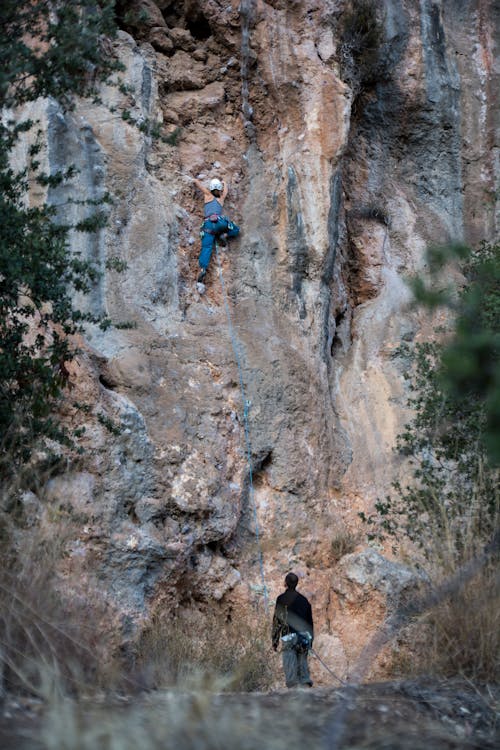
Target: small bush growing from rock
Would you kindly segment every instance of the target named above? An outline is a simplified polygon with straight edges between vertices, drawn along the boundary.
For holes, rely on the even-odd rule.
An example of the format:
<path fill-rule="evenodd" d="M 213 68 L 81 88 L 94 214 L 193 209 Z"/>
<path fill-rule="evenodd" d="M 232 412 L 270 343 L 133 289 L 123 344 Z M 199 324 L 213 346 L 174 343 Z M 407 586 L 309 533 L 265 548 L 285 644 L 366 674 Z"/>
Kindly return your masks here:
<path fill-rule="evenodd" d="M 180 136 L 182 132 L 182 127 L 176 127 L 173 131 L 163 138 L 164 142 L 172 146 L 177 146 Z"/>
<path fill-rule="evenodd" d="M 101 83 L 110 83 L 122 66 L 107 54 L 106 39 L 117 34 L 112 0 L 80 0 L 69 3 L 33 0 L 28 3 L 3 0 L 0 13 L 0 47 L 2 54 L 0 81 L 0 107 L 6 114 L 0 126 L 0 179 L 2 183 L 0 206 L 2 237 L 0 244 L 0 392 L 0 477 L 18 475 L 37 448 L 58 456 L 58 446 L 72 447 L 72 437 L 56 417 L 56 411 L 68 383 L 67 363 L 76 357 L 77 347 L 70 335 L 82 331 L 84 322 L 94 322 L 105 327 L 108 323 L 104 316 L 80 310 L 75 304 L 76 293 L 89 293 L 101 275 L 98 265 L 70 251 L 70 231 L 95 233 L 106 223 L 108 195 L 73 198 L 73 205 L 80 205 L 79 220 L 70 225 L 65 221 L 64 204 L 58 208 L 47 201 L 32 207 L 27 199 L 31 184 L 52 188 L 69 185 L 76 170 L 71 166 L 49 174 L 43 173 L 43 140 L 39 122 L 31 120 L 21 106 L 49 96 L 61 106 L 60 115 L 73 106 L 76 94 L 98 102 L 97 89 Z M 28 137 L 25 168 L 13 168 L 14 149 Z M 4 460 L 4 443 L 8 445 L 8 461 Z"/>
<path fill-rule="evenodd" d="M 334 534 L 331 541 L 331 554 L 334 562 L 338 562 L 342 557 L 353 552 L 356 548 L 360 541 L 360 534 L 353 532 L 345 526 L 339 526 L 334 529 Z"/>
<path fill-rule="evenodd" d="M 359 94 L 363 90 L 372 86 L 378 81 L 387 79 L 389 72 L 384 53 L 384 33 L 382 21 L 372 0 L 362 0 L 355 3 L 353 9 L 342 16 L 340 34 L 339 57 L 341 74 L 344 80 L 351 85 L 355 94 Z"/>
<path fill-rule="evenodd" d="M 407 368 L 410 396 L 408 403 L 414 416 L 398 439 L 398 451 L 410 459 L 414 480 L 405 486 L 395 482 L 396 493 L 376 503 L 376 514 L 364 520 L 375 530 L 371 537 L 391 537 L 398 543 L 407 539 L 422 550 L 423 557 L 436 562 L 448 570 L 481 552 L 484 545 L 498 533 L 500 521 L 500 499 L 498 489 L 498 466 L 500 462 L 500 442 L 498 438 L 500 371 L 499 343 L 500 315 L 500 244 L 482 247 L 463 268 L 469 280 L 457 299 L 448 289 L 444 297 L 442 281 L 436 290 L 427 289 L 417 280 L 414 285 L 420 297 L 431 306 L 446 303 L 456 311 L 454 332 L 445 345 L 435 342 L 418 343 L 414 348 L 400 347 L 399 354 Z M 446 265 L 446 257 L 436 256 L 433 262 L 442 270 Z"/>

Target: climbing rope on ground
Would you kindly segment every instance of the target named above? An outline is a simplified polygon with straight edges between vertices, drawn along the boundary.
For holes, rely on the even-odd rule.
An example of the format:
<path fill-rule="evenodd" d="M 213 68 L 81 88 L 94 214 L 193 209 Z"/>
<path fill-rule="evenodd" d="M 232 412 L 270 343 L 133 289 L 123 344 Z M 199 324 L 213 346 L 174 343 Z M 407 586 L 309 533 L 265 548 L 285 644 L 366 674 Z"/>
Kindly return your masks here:
<path fill-rule="evenodd" d="M 235 333 L 224 280 L 218 244 L 215 240 L 215 249 L 218 268 L 228 325 L 231 343 L 238 370 L 239 383 L 243 406 L 243 419 L 247 462 L 248 466 L 249 482 L 249 498 L 254 518 L 256 541 L 258 552 L 261 578 L 262 582 L 265 611 L 267 615 L 269 611 L 268 593 L 265 578 L 262 547 L 254 492 L 252 462 L 251 456 L 252 452 L 250 436 L 249 421 L 249 411 L 251 403 L 247 398 L 243 378 L 243 371 L 239 349 L 239 344 Z"/>
<path fill-rule="evenodd" d="M 314 649 L 310 648 L 309 650 L 312 655 L 316 657 L 321 664 L 326 670 L 331 675 L 343 686 L 347 686 L 349 684 L 343 680 L 334 673 L 325 663 Z"/>

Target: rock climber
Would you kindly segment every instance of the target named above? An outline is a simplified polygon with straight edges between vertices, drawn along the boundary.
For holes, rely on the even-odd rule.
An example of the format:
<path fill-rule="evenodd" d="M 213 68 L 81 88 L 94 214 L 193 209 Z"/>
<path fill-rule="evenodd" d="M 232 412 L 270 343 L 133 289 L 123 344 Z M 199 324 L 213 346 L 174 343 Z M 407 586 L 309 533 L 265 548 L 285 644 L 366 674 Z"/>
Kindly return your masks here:
<path fill-rule="evenodd" d="M 311 605 L 305 596 L 296 591 L 298 583 L 298 576 L 291 572 L 286 575 L 285 580 L 286 591 L 277 597 L 273 619 L 272 634 L 272 642 L 273 648 L 276 652 L 280 641 L 282 645 L 282 660 L 286 686 L 290 688 L 300 685 L 312 687 L 313 683 L 310 676 L 307 661 L 308 653 L 312 646 L 313 636 L 313 622 Z"/>
<path fill-rule="evenodd" d="M 226 183 L 214 177 L 210 182 L 209 190 L 198 179 L 193 179 L 194 184 L 202 191 L 204 200 L 204 220 L 200 231 L 201 243 L 201 250 L 199 258 L 200 273 L 197 280 L 199 283 L 203 283 L 217 238 L 224 240 L 236 237 L 239 233 L 239 227 L 222 214 L 224 202 L 228 191 Z"/>

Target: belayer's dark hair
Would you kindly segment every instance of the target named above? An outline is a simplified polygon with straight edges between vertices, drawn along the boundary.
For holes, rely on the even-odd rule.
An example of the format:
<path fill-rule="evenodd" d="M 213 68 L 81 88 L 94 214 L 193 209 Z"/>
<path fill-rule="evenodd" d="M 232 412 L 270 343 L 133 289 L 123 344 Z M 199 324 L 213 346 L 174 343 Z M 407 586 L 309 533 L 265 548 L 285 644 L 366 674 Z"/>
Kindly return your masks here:
<path fill-rule="evenodd" d="M 296 588 L 298 583 L 298 579 L 297 575 L 291 572 L 286 575 L 285 580 L 285 585 L 290 589 L 294 589 Z"/>

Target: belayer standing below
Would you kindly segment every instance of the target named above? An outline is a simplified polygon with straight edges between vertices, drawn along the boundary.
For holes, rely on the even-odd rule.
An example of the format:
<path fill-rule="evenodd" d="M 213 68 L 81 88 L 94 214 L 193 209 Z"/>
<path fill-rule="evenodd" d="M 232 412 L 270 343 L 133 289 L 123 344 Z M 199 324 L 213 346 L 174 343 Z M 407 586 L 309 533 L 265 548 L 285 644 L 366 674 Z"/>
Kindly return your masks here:
<path fill-rule="evenodd" d="M 204 220 L 200 231 L 201 243 L 201 250 L 199 258 L 200 273 L 197 280 L 202 283 L 204 279 L 213 251 L 217 237 L 223 239 L 237 237 L 240 228 L 223 215 L 223 206 L 228 190 L 227 185 L 217 178 L 210 180 L 210 186 L 208 190 L 197 178 L 192 181 L 202 191 L 204 199 Z"/>
<path fill-rule="evenodd" d="M 294 687 L 298 685 L 305 685 L 312 687 L 312 681 L 309 673 L 307 660 L 308 652 L 311 648 L 314 634 L 312 612 L 311 606 L 306 597 L 296 591 L 298 580 L 297 575 L 291 572 L 286 575 L 285 580 L 286 591 L 277 597 L 273 619 L 272 636 L 273 650 L 277 650 L 280 639 L 282 646 L 282 660 L 287 688 Z"/>

